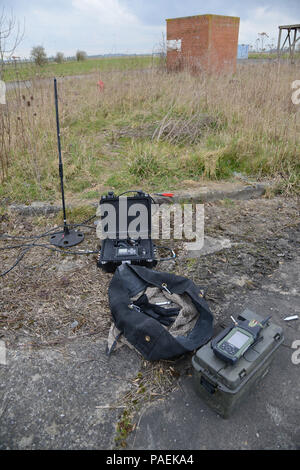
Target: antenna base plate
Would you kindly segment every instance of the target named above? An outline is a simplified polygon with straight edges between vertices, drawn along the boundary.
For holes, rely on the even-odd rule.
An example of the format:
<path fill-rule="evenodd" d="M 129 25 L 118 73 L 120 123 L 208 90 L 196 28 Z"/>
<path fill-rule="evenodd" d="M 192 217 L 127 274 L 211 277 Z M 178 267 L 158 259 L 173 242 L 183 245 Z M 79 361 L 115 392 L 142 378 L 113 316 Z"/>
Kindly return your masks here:
<path fill-rule="evenodd" d="M 81 232 L 74 230 L 70 230 L 66 231 L 62 231 L 58 233 L 51 235 L 49 240 L 52 245 L 62 248 L 66 248 L 74 246 L 80 243 L 84 240 L 84 234 Z"/>

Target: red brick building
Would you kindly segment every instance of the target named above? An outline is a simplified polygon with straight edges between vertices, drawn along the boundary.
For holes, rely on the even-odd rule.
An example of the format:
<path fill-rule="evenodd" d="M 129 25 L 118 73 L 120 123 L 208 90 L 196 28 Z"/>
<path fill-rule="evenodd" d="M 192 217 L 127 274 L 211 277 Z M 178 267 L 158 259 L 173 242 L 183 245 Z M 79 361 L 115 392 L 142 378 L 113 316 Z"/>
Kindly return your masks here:
<path fill-rule="evenodd" d="M 167 64 L 168 70 L 179 70 L 185 67 L 191 68 L 195 71 L 218 72 L 223 71 L 234 72 L 236 68 L 236 62 L 238 43 L 239 25 L 240 19 L 236 17 L 206 14 L 172 19 L 167 19 Z"/>

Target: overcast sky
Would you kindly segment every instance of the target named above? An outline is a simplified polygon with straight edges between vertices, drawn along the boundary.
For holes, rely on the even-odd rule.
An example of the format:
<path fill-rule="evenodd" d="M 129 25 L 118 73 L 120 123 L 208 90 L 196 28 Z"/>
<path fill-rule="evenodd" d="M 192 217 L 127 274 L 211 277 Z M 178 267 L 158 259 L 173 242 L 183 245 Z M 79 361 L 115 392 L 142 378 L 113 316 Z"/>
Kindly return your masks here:
<path fill-rule="evenodd" d="M 162 35 L 165 31 L 165 19 L 177 17 L 211 13 L 241 17 L 240 26 L 239 43 L 250 44 L 254 45 L 259 32 L 266 32 L 269 36 L 269 42 L 277 42 L 278 25 L 300 23 L 300 0 L 212 0 L 208 1 L 196 0 L 0 0 L 0 4 L 6 7 L 8 13 L 12 8 L 16 18 L 22 22 L 25 20 L 25 36 L 16 54 L 27 58 L 33 45 L 43 45 L 49 57 L 58 51 L 62 51 L 66 55 L 74 55 L 77 49 L 85 50 L 89 55 L 108 53 L 149 53 L 158 48 Z"/>

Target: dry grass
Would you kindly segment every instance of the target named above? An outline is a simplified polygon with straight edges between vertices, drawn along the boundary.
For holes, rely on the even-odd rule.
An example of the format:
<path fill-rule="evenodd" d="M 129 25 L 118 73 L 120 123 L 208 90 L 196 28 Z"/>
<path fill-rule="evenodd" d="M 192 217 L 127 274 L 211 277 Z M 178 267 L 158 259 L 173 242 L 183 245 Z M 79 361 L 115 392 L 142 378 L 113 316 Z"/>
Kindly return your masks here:
<path fill-rule="evenodd" d="M 4 338 L 8 345 L 18 342 L 25 346 L 39 347 L 63 344 L 76 338 L 97 333 L 106 339 L 111 322 L 111 316 L 107 292 L 112 275 L 104 272 L 96 266 L 96 255 L 83 256 L 67 255 L 65 251 L 53 252 L 41 247 L 35 247 L 28 251 L 19 264 L 8 274 L 0 278 L 0 338 Z M 231 286 L 236 278 L 246 277 L 250 283 L 262 282 L 283 260 L 291 259 L 289 252 L 294 255 L 296 249 L 299 223 L 299 198 L 277 198 L 243 201 L 227 201 L 206 204 L 205 235 L 216 238 L 222 237 L 230 238 L 234 245 L 232 249 L 201 258 L 197 261 L 184 258 L 185 252 L 180 242 L 170 241 L 171 245 L 178 257 L 172 267 L 167 263 L 159 263 L 157 270 L 171 270 L 176 274 L 189 277 L 198 285 L 207 286 L 209 298 L 213 300 L 212 310 L 217 320 L 224 315 L 224 295 L 231 292 Z M 0 217 L 0 233 L 19 237 L 39 235 L 55 226 L 56 216 L 50 215 L 38 218 L 17 216 L 7 213 Z M 13 265 L 24 248 L 8 249 L 8 246 L 20 244 L 25 240 L 6 239 L 4 235 L 0 240 L 0 273 L 8 269 Z M 97 250 L 99 241 L 92 229 L 81 227 L 85 234 L 85 241 L 73 250 Z M 290 237 L 291 242 L 290 248 L 283 248 L 282 243 Z M 48 236 L 38 242 L 48 245 Z M 246 261 L 250 257 L 254 262 L 248 266 Z M 85 219 L 77 215 L 77 222 Z M 221 291 L 219 302 L 215 300 Z"/>
<path fill-rule="evenodd" d="M 75 338 L 97 334 L 103 335 L 104 339 L 111 322 L 107 294 L 107 289 L 112 275 L 104 275 L 96 266 L 96 255 L 80 256 L 57 252 L 52 252 L 42 247 L 36 247 L 29 250 L 18 266 L 7 276 L 0 278 L 1 287 L 0 292 L 0 336 L 4 335 L 9 343 L 17 341 L 27 347 L 39 347 L 63 344 Z M 36 226 L 36 220 L 32 218 L 23 219 L 18 217 L 9 216 L 0 221 L 1 231 L 20 236 L 42 233 L 49 228 L 55 226 L 53 217 L 43 218 L 43 224 L 47 223 L 51 225 Z M 0 272 L 12 266 L 24 248 L 2 251 L 5 246 L 22 244 L 24 240 L 9 240 L 1 239 L 1 247 Z M 85 233 L 84 247 L 77 248 L 85 251 L 88 248 L 96 250 L 98 241 L 93 232 L 87 228 L 81 228 Z M 48 237 L 37 241 L 42 244 L 48 244 Z M 27 243 L 33 242 L 28 239 Z"/>
<path fill-rule="evenodd" d="M 239 66 L 236 75 L 193 76 L 186 72 L 170 74 L 156 68 L 143 71 L 103 72 L 100 79 L 106 84 L 103 93 L 97 88 L 98 74 L 80 79 L 65 78 L 58 81 L 63 154 L 67 187 L 70 194 L 92 194 L 112 186 L 119 188 L 140 182 L 150 189 L 164 185 L 175 187 L 186 177 L 225 178 L 231 176 L 233 171 L 239 171 L 258 177 L 277 177 L 283 179 L 288 190 L 299 190 L 299 154 L 300 114 L 291 101 L 291 83 L 299 77 L 299 65 L 271 64 Z M 6 195 L 15 200 L 52 199 L 58 196 L 56 135 L 52 80 L 35 81 L 29 89 L 19 88 L 8 93 L 6 106 L 1 108 L 0 132 L 1 138 L 1 173 L 3 184 L 0 197 Z M 159 155 L 166 174 L 150 180 L 128 171 L 128 158 L 139 158 L 143 151 L 144 146 L 154 154 Z"/>

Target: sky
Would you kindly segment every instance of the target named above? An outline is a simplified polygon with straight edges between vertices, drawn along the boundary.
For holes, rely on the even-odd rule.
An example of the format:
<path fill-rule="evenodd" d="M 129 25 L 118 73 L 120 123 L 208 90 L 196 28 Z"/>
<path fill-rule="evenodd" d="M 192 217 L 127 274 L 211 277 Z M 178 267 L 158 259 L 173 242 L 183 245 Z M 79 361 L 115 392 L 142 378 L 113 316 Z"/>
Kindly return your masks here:
<path fill-rule="evenodd" d="M 239 44 L 249 44 L 254 46 L 259 33 L 266 32 L 269 36 L 265 44 L 277 43 L 278 25 L 300 23 L 300 0 L 210 0 L 210 2 L 198 0 L 16 0 L 0 0 L 0 7 L 4 7 L 8 16 L 12 10 L 15 17 L 25 28 L 24 37 L 15 54 L 21 57 L 29 57 L 33 46 L 42 45 L 45 49 L 48 56 L 54 56 L 59 50 L 67 56 L 74 56 L 78 49 L 86 51 L 88 55 L 119 53 L 151 53 L 160 50 L 163 35 L 166 31 L 165 19 L 200 14 L 219 14 L 240 17 Z"/>

